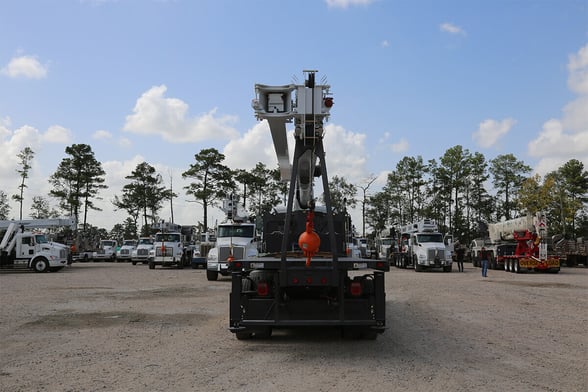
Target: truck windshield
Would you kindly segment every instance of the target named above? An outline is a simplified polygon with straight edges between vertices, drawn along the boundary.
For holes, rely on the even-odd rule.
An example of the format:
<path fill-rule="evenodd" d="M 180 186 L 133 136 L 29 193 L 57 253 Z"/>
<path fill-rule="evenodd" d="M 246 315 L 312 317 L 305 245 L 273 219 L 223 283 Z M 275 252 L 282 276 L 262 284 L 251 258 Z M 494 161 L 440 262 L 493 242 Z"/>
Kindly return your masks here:
<path fill-rule="evenodd" d="M 39 244 L 43 243 L 47 243 L 48 242 L 45 236 L 46 235 L 38 234 L 40 235 L 35 235 L 35 243 Z"/>
<path fill-rule="evenodd" d="M 217 236 L 218 238 L 229 237 L 237 237 L 254 238 L 254 226 L 246 226 L 236 225 L 234 226 L 219 226 Z"/>
<path fill-rule="evenodd" d="M 107 247 L 105 246 L 113 247 L 115 246 L 115 242 L 113 241 L 102 241 L 102 246 Z"/>
<path fill-rule="evenodd" d="M 155 242 L 180 242 L 181 240 L 180 236 L 181 237 L 179 233 L 157 233 L 155 237 Z"/>
<path fill-rule="evenodd" d="M 420 243 L 425 243 L 434 242 L 443 243 L 443 239 L 441 234 L 439 233 L 433 233 L 429 234 L 417 234 L 417 241 Z"/>
<path fill-rule="evenodd" d="M 144 239 L 140 239 L 139 244 L 144 244 L 151 245 L 153 244 L 153 240 L 150 238 L 142 238 Z"/>
<path fill-rule="evenodd" d="M 382 244 L 383 245 L 392 245 L 393 241 L 391 238 L 384 238 L 381 240 Z"/>
<path fill-rule="evenodd" d="M 135 241 L 133 240 L 127 240 L 129 241 L 124 241 L 123 246 L 135 246 Z"/>

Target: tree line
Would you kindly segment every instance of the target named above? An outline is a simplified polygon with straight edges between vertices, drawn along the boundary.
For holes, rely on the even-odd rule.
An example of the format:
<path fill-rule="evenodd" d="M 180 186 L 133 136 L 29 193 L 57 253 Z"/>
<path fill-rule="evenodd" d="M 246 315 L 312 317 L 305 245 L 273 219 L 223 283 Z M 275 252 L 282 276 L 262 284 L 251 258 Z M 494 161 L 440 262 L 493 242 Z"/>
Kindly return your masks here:
<path fill-rule="evenodd" d="M 333 209 L 342 212 L 361 206 L 361 231 L 358 235 L 366 236 L 366 225 L 373 234 L 393 224 L 404 224 L 426 218 L 437 221 L 443 231 L 467 241 L 481 234 L 481 222 L 489 223 L 541 211 L 547 215 L 551 233 L 560 233 L 569 237 L 584 236 L 588 233 L 588 173 L 580 161 L 572 158 L 558 169 L 543 176 L 531 176 L 531 168 L 511 154 L 500 155 L 489 161 L 480 153 L 472 152 L 458 145 L 448 149 L 442 157 L 425 162 L 421 156 L 402 158 L 388 174 L 384 187 L 379 192 L 368 192 L 375 179 L 373 175 L 356 185 L 339 176 L 331 177 L 329 187 Z M 136 238 L 137 234 L 148 235 L 152 225 L 160 221 L 159 213 L 169 203 L 173 221 L 173 200 L 179 196 L 171 184 L 166 186 L 162 175 L 149 163 L 141 162 L 126 178 L 127 182 L 111 202 L 114 208 L 126 211 L 128 215 L 124 222 L 116 224 L 109 233 L 88 224 L 87 217 L 90 210 L 100 211 L 95 202 L 101 199 L 100 191 L 109 187 L 105 184 L 105 172 L 88 144 L 74 144 L 65 148 L 65 156 L 49 179 L 52 188 L 47 196 L 57 201 L 59 210 L 51 208 L 46 196 L 33 195 L 30 216 L 34 219 L 56 217 L 60 212 L 74 217 L 84 232 L 92 232 L 95 237 Z M 203 221 L 196 224 L 202 233 L 208 230 L 208 211 L 229 195 L 238 194 L 242 203 L 258 221 L 266 213 L 279 204 L 285 204 L 288 183 L 280 181 L 278 168 L 270 169 L 260 162 L 252 170 L 232 169 L 224 164 L 225 156 L 214 148 L 206 148 L 195 154 L 193 162 L 181 175 L 190 182 L 182 191 L 203 207 Z M 19 204 L 19 219 L 22 219 L 22 205 L 34 151 L 26 146 L 19 154 L 19 183 L 12 198 Z M 10 208 L 6 192 L 0 189 L 0 219 L 8 219 Z"/>

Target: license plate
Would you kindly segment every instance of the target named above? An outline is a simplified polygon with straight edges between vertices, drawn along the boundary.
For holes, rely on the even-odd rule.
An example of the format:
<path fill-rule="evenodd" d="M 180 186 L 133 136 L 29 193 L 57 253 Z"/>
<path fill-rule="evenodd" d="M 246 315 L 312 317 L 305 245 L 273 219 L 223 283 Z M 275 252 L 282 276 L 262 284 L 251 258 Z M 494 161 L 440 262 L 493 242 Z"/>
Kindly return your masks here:
<path fill-rule="evenodd" d="M 367 267 L 367 263 L 354 263 L 353 266 L 354 269 L 366 269 Z"/>
<path fill-rule="evenodd" d="M 265 266 L 263 262 L 252 262 L 251 264 L 250 262 L 250 267 L 253 268 L 264 268 L 264 266 Z"/>

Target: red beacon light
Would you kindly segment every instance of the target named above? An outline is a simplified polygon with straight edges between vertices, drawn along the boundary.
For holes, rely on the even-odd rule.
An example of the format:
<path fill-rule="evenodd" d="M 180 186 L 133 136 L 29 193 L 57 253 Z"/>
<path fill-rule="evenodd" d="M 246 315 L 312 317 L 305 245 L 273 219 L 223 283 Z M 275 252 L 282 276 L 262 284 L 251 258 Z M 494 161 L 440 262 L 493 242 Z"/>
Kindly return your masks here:
<path fill-rule="evenodd" d="M 330 108 L 333 106 L 334 102 L 332 97 L 328 97 L 324 98 L 324 103 L 325 107 Z"/>

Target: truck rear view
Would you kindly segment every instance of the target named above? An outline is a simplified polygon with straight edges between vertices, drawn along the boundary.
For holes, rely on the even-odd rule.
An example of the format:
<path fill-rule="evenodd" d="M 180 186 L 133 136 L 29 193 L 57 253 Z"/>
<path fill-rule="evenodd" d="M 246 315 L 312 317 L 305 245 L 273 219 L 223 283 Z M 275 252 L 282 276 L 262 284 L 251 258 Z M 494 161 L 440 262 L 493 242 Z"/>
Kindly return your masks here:
<path fill-rule="evenodd" d="M 305 71 L 306 77 L 304 85 L 293 84 L 279 86 L 255 85 L 256 95 L 252 105 L 259 120 L 268 120 L 282 179 L 289 181 L 287 205 L 284 211 L 274 211 L 263 218 L 265 252 L 257 257 L 232 261 L 229 266 L 232 271 L 232 285 L 230 297 L 230 330 L 239 339 L 270 336 L 275 328 L 314 327 L 341 327 L 346 335 L 374 339 L 385 330 L 385 300 L 384 273 L 389 270 L 389 263 L 384 260 L 376 260 L 346 257 L 344 217 L 332 213 L 323 140 L 325 122 L 334 103 L 328 85 L 315 83 L 316 71 Z M 323 208 L 316 206 L 313 191 L 314 177 L 322 178 L 325 204 Z M 289 159 L 286 123 L 294 123 L 295 148 L 292 164 Z"/>

